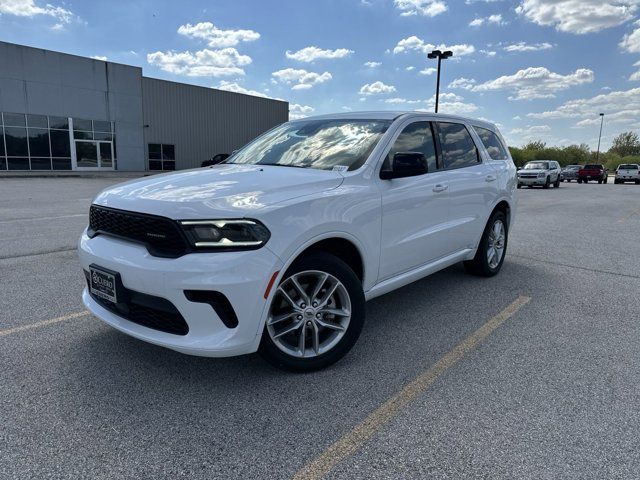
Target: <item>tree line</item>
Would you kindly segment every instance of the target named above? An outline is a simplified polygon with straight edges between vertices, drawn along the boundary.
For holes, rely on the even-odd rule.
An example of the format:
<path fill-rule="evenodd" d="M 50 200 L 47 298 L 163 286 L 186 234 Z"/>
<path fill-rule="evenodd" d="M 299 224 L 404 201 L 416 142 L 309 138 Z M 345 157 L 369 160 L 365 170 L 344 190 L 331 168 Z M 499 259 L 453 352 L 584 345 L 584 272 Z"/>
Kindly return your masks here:
<path fill-rule="evenodd" d="M 561 166 L 575 164 L 598 163 L 604 164 L 610 171 L 615 170 L 621 163 L 635 163 L 640 164 L 640 138 L 637 133 L 629 131 L 622 133 L 614 138 L 611 148 L 607 151 L 599 154 L 591 150 L 587 144 L 571 145 L 564 147 L 548 147 L 544 141 L 532 141 L 520 147 L 509 147 L 513 159 L 516 166 L 522 166 L 526 163 L 533 160 L 554 160 L 559 162 Z"/>

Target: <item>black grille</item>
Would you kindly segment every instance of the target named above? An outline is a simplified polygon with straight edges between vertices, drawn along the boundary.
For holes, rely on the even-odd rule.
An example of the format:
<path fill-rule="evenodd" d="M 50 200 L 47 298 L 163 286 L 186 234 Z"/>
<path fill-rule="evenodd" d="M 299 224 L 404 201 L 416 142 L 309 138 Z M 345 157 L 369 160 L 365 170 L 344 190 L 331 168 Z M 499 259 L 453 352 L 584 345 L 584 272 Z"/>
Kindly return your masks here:
<path fill-rule="evenodd" d="M 163 298 L 154 296 L 131 290 L 123 287 L 119 293 L 122 297 L 118 296 L 119 303 L 115 304 L 105 300 L 90 293 L 92 298 L 104 308 L 121 317 L 134 323 L 156 330 L 177 335 L 186 335 L 189 331 L 188 325 L 176 307 L 169 301 Z M 88 283 L 89 281 L 89 273 L 85 271 Z"/>
<path fill-rule="evenodd" d="M 94 236 L 100 234 L 106 234 L 144 244 L 152 255 L 156 256 L 176 258 L 187 253 L 189 248 L 188 244 L 176 222 L 168 218 L 92 205 L 90 211 L 89 235 Z"/>

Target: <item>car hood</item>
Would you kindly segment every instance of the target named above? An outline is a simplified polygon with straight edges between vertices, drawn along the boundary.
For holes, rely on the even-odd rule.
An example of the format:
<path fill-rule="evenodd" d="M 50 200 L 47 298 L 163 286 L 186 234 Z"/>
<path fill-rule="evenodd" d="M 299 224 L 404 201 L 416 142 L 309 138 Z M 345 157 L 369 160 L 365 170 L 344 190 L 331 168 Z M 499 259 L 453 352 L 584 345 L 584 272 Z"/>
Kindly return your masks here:
<path fill-rule="evenodd" d="M 163 216 L 175 219 L 213 218 L 218 217 L 227 218 L 249 216 L 254 212 L 294 198 L 330 190 L 338 187 L 344 178 L 339 172 L 306 168 L 298 168 L 275 166 L 243 165 L 222 164 L 210 167 L 152 176 L 116 185 L 101 192 L 94 200 L 94 204 L 120 209 Z"/>
<path fill-rule="evenodd" d="M 519 173 L 525 173 L 534 174 L 545 173 L 548 171 L 541 169 L 523 169 L 518 172 Z"/>

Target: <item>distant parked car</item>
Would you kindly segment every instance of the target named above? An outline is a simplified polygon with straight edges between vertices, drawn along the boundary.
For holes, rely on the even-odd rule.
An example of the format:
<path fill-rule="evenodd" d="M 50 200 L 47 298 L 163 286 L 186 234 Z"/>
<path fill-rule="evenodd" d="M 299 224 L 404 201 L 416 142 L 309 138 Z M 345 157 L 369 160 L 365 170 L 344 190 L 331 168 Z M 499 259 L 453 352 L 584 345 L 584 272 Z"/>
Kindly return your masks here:
<path fill-rule="evenodd" d="M 578 180 L 578 173 L 582 166 L 580 165 L 569 165 L 561 170 L 560 179 L 561 183 L 565 181 L 570 182 L 573 180 Z"/>
<path fill-rule="evenodd" d="M 530 188 L 534 186 L 541 186 L 546 189 L 552 184 L 557 189 L 560 185 L 560 167 L 558 163 L 559 162 L 543 160 L 544 161 L 532 161 L 527 163 L 524 168 L 517 172 L 518 180 L 517 189 L 524 185 Z"/>
<path fill-rule="evenodd" d="M 201 167 L 205 167 L 218 164 L 227 159 L 230 155 L 226 153 L 221 153 L 223 154 L 218 154 L 214 156 L 210 159 L 202 162 Z"/>
<path fill-rule="evenodd" d="M 587 164 L 579 170 L 578 175 L 578 183 L 588 183 L 589 180 L 597 180 L 599 184 L 607 183 L 608 175 L 607 169 L 603 165 L 599 164 Z"/>
<path fill-rule="evenodd" d="M 637 184 L 640 184 L 640 165 L 636 164 L 622 164 L 617 167 L 614 184 L 624 183 L 628 181 L 633 181 Z"/>

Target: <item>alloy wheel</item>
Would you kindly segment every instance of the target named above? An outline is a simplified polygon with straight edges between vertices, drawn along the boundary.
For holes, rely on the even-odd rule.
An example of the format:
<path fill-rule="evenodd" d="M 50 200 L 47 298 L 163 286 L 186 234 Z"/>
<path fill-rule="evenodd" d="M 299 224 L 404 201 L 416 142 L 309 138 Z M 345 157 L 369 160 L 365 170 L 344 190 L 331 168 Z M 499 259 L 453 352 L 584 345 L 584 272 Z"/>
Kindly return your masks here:
<path fill-rule="evenodd" d="M 352 310 L 350 297 L 345 286 L 334 276 L 326 272 L 315 270 L 308 270 L 292 274 L 280 284 L 274 296 L 267 321 L 267 331 L 274 344 L 281 350 L 289 355 L 300 358 L 310 358 L 319 356 L 329 351 L 342 339 L 348 329 Z"/>
<path fill-rule="evenodd" d="M 487 262 L 490 268 L 493 269 L 497 268 L 504 254 L 505 241 L 506 235 L 504 224 L 501 220 L 496 220 L 489 233 L 487 248 Z"/>

